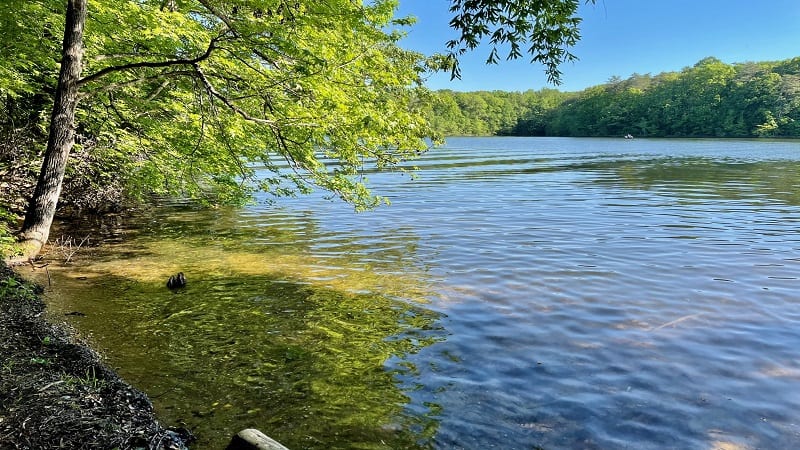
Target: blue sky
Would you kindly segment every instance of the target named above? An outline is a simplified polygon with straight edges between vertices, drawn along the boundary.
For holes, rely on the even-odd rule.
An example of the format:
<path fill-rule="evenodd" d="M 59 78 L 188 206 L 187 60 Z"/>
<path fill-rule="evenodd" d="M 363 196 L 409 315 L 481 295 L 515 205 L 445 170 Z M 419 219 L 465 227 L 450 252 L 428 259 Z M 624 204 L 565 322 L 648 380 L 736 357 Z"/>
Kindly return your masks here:
<path fill-rule="evenodd" d="M 680 70 L 708 56 L 714 56 L 727 63 L 779 60 L 800 56 L 800 0 L 597 0 L 596 4 L 582 5 L 578 15 L 584 19 L 581 26 L 582 40 L 571 50 L 580 60 L 562 65 L 562 91 L 575 91 L 603 83 L 613 76 L 627 77 L 634 73 L 649 74 Z M 427 83 L 431 89 L 450 89 L 462 91 L 487 90 L 521 91 L 548 87 L 542 66 L 529 64 L 527 60 L 505 61 L 497 66 L 486 66 L 484 62 L 489 51 L 487 46 L 461 59 L 463 80 L 452 81 L 444 74 L 432 76 Z M 399 15 L 414 15 L 417 20 L 402 45 L 426 54 L 445 50 L 445 42 L 456 35 L 448 26 L 450 17 L 448 0 L 400 0 Z"/>

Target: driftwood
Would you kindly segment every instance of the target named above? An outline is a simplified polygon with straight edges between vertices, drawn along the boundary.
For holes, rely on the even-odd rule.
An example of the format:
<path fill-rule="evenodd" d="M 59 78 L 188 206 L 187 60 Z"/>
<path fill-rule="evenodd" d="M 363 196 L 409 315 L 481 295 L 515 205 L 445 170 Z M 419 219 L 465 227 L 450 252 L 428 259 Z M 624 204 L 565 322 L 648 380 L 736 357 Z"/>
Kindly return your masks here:
<path fill-rule="evenodd" d="M 245 429 L 236 434 L 226 449 L 227 450 L 288 450 L 287 447 L 272 439 L 256 429 Z"/>

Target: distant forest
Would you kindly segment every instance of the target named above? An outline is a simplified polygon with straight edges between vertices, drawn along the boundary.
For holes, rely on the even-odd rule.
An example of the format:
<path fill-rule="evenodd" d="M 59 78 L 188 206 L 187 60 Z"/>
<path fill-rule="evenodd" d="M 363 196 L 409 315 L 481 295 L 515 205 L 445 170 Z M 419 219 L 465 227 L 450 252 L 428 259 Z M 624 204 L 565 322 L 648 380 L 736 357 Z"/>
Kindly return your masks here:
<path fill-rule="evenodd" d="M 588 88 L 580 92 L 563 92 L 553 89 L 531 90 L 523 92 L 483 91 L 474 92 L 436 91 L 428 113 L 435 128 L 444 135 L 594 136 L 677 137 L 800 137 L 800 57 L 782 61 L 727 64 L 715 58 L 707 58 L 679 72 L 662 73 L 654 76 L 635 74 L 626 79 L 615 77 L 604 84 Z"/>

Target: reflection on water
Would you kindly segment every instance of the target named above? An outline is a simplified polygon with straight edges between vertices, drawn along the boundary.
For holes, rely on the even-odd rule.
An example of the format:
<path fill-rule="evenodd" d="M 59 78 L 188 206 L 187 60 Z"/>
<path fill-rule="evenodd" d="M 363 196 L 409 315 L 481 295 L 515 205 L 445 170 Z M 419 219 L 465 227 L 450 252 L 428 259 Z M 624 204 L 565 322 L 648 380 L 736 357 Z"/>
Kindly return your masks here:
<path fill-rule="evenodd" d="M 436 329 L 436 314 L 423 306 L 426 289 L 416 267 L 404 263 L 404 255 L 414 254 L 415 239 L 398 229 L 393 232 L 398 241 L 376 248 L 354 242 L 346 252 L 331 250 L 347 243 L 336 237 L 310 242 L 305 236 L 317 236 L 313 222 L 264 213 L 256 218 L 233 210 L 206 211 L 167 207 L 139 225 L 123 243 L 104 247 L 65 270 L 55 272 L 53 299 L 56 314 L 78 310 L 85 314 L 76 324 L 104 348 L 122 375 L 150 394 L 166 423 L 181 423 L 195 430 L 201 439 L 196 448 L 224 448 L 231 436 L 244 427 L 259 427 L 293 448 L 373 447 L 377 441 L 390 448 L 414 448 L 422 444 L 417 428 L 435 428 L 435 421 L 424 413 L 414 417 L 402 414 L 407 398 L 397 387 L 394 375 L 401 376 L 409 370 L 402 357 L 440 339 L 441 331 Z M 165 276 L 181 270 L 189 277 L 187 288 L 171 291 L 165 287 Z"/>
<path fill-rule="evenodd" d="M 357 216 L 345 206 L 313 196 L 238 210 L 195 211 L 186 207 L 163 208 L 115 243 L 84 257 L 54 280 L 53 307 L 86 312 L 73 322 L 106 349 L 121 373 L 152 395 L 165 419 L 198 427 L 210 449 L 239 428 L 255 426 L 296 448 L 739 448 L 800 448 L 800 358 L 800 232 L 800 143 L 775 141 L 652 140 L 475 138 L 450 140 L 448 147 L 423 156 L 417 180 L 371 173 L 374 184 L 394 205 Z M 171 294 L 163 285 L 168 275 L 180 270 L 189 275 L 189 287 Z"/>

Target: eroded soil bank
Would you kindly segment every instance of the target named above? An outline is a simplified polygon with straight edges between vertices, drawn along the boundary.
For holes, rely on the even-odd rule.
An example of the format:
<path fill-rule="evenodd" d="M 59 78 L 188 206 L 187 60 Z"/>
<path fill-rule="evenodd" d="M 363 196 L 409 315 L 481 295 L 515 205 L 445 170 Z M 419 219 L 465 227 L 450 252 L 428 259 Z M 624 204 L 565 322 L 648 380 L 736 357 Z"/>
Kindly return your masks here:
<path fill-rule="evenodd" d="M 34 285 L 24 282 L 0 261 L 0 449 L 34 449 L 57 448 L 82 449 L 185 449 L 191 435 L 186 430 L 168 429 L 159 423 L 148 398 L 141 392 L 126 383 L 113 371 L 103 365 L 98 354 L 77 339 L 65 325 L 48 323 L 44 318 L 45 305 L 38 295 L 40 290 Z"/>

